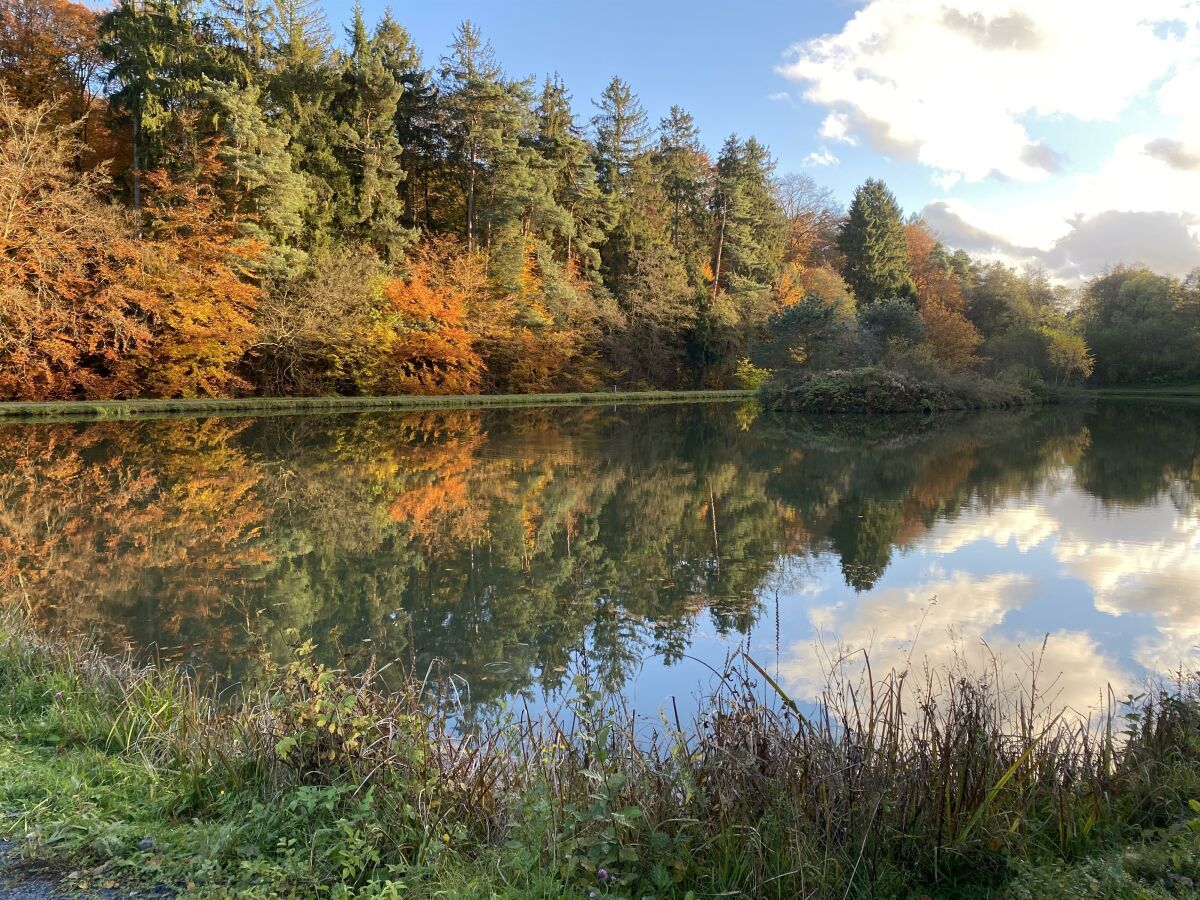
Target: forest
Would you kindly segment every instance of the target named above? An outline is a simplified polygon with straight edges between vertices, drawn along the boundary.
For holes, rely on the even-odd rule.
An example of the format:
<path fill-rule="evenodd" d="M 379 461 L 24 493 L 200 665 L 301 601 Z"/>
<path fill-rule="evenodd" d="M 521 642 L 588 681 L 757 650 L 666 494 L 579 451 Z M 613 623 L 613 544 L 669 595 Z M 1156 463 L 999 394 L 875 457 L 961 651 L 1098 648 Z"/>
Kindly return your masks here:
<path fill-rule="evenodd" d="M 776 375 L 875 366 L 906 373 L 976 374 L 1020 385 L 1167 383 L 1200 379 L 1200 272 L 1183 279 L 1120 266 L 1078 287 L 948 249 L 919 217 L 906 216 L 881 180 L 863 183 L 847 209 L 807 175 L 777 173 L 770 150 L 754 138 L 731 135 L 712 154 L 687 110 L 648 111 L 619 76 L 593 101 L 577 102 L 559 77 L 519 78 L 507 73 L 480 29 L 464 21 L 441 57 L 426 56 L 390 12 L 371 24 L 357 7 L 341 32 L 326 22 L 314 0 L 122 0 L 102 13 L 70 0 L 0 0 L 0 400 L 59 400 L 252 396 L 522 393 L 611 389 L 756 387 Z"/>

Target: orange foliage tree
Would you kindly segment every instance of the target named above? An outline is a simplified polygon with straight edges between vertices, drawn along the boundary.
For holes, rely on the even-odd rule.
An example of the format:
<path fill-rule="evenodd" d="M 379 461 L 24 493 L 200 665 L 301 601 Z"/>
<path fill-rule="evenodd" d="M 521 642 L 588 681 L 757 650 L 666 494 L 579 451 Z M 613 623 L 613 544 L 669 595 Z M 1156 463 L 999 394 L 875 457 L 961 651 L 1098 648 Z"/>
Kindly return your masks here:
<path fill-rule="evenodd" d="M 220 396 L 250 387 L 235 371 L 255 340 L 254 310 L 263 292 L 252 278 L 253 261 L 264 249 L 259 243 L 241 239 L 235 225 L 226 218 L 216 188 L 220 166 L 215 145 L 198 152 L 195 174 L 179 180 L 163 169 L 147 174 L 148 245 L 138 275 L 138 288 L 155 299 L 151 324 L 157 339 L 138 361 L 141 382 L 151 394 L 164 397 Z"/>
<path fill-rule="evenodd" d="M 53 124 L 51 107 L 24 108 L 0 96 L 0 398 L 42 400 L 126 398 L 145 394 L 168 397 L 219 395 L 242 387 L 235 371 L 255 333 L 251 318 L 260 289 L 247 278 L 239 261 L 257 253 L 255 246 L 238 243 L 233 227 L 226 222 L 207 180 L 177 184 L 163 171 L 147 177 L 152 189 L 144 233 L 139 237 L 131 220 L 103 199 L 110 185 L 103 171 L 80 171 L 76 127 Z M 211 152 L 201 160 L 206 170 L 217 164 Z"/>
<path fill-rule="evenodd" d="M 935 236 L 923 222 L 917 221 L 906 226 L 910 273 L 916 286 L 918 305 L 925 328 L 925 341 L 940 364 L 954 371 L 967 370 L 980 362 L 975 353 L 983 338 L 965 315 L 965 304 L 960 285 L 953 271 L 946 263 L 944 249 Z"/>
<path fill-rule="evenodd" d="M 58 103 L 73 122 L 88 115 L 94 97 L 93 86 L 104 64 L 98 48 L 97 13 L 82 4 L 63 0 L 0 0 L 0 81 L 18 103 L 32 108 L 48 101 Z"/>
<path fill-rule="evenodd" d="M 523 248 L 520 271 L 513 291 L 503 291 L 480 282 L 471 293 L 470 319 L 487 366 L 487 389 L 519 393 L 594 390 L 605 380 L 596 349 L 597 336 L 589 332 L 595 327 L 584 307 L 590 285 L 569 267 L 543 266 L 543 247 L 527 235 Z"/>
<path fill-rule="evenodd" d="M 408 253 L 405 277 L 390 279 L 383 292 L 389 305 L 387 318 L 379 324 L 386 332 L 380 341 L 387 364 L 383 387 L 398 393 L 455 394 L 478 392 L 481 385 L 483 361 L 475 349 L 473 337 L 466 327 L 469 300 L 459 268 L 468 264 L 454 241 L 430 239 Z"/>
<path fill-rule="evenodd" d="M 129 395 L 137 391 L 129 360 L 148 347 L 152 339 L 149 318 L 156 300 L 130 281 L 140 264 L 141 252 L 131 239 L 131 227 L 124 215 L 101 200 L 109 184 L 103 172 L 80 173 L 74 164 L 80 148 L 73 127 L 53 124 L 51 107 L 24 108 L 0 95 L 0 398 L 36 400 L 105 398 Z"/>

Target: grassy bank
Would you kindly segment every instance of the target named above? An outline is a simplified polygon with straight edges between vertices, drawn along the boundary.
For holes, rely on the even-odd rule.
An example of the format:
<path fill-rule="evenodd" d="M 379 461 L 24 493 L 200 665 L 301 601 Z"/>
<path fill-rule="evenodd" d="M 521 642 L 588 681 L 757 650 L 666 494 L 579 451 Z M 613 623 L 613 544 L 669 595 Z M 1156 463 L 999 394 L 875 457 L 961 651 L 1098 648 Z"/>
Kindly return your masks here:
<path fill-rule="evenodd" d="M 1192 896 L 1200 879 L 1200 702 L 1195 681 L 1140 702 L 1129 718 L 1091 727 L 962 673 L 929 673 L 915 689 L 904 674 L 831 682 L 817 716 L 805 717 L 749 659 L 727 671 L 694 727 L 665 721 L 657 739 L 635 738 L 629 715 L 579 677 L 573 707 L 552 721 L 502 714 L 456 732 L 415 679 L 399 693 L 381 693 L 371 675 L 356 677 L 312 665 L 303 650 L 283 668 L 265 664 L 260 682 L 219 703 L 178 672 L 133 667 L 74 642 L 49 641 L 10 615 L 0 625 L 0 819 L 31 856 L 75 871 L 75 882 L 179 884 L 201 896 L 368 897 L 891 897 Z"/>
<path fill-rule="evenodd" d="M 0 420 L 102 420 L 135 419 L 171 415 L 253 415 L 316 412 L 334 413 L 376 410 L 414 411 L 440 409 L 509 408 L 529 407 L 736 401 L 754 398 L 754 391 L 659 391 L 500 395 L 281 398 L 257 397 L 230 399 L 192 399 L 24 403 L 0 403 Z"/>
<path fill-rule="evenodd" d="M 1176 384 L 1172 385 L 1095 386 L 1077 389 L 1074 393 L 1079 396 L 1103 399 L 1161 399 L 1200 400 L 1200 384 Z"/>
<path fill-rule="evenodd" d="M 799 375 L 780 379 L 765 385 L 761 396 L 765 406 L 778 411 L 812 413 L 916 413 L 1011 408 L 1031 405 L 1048 399 L 1049 394 L 1024 386 L 985 378 L 974 374 L 929 376 L 920 378 L 877 367 Z"/>

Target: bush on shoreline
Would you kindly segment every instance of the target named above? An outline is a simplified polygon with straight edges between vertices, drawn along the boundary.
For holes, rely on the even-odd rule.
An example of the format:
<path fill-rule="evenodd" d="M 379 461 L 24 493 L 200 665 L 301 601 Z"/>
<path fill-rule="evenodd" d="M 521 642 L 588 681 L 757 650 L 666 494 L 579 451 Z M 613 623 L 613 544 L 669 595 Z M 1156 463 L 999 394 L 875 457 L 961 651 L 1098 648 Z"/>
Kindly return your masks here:
<path fill-rule="evenodd" d="M 1200 796 L 1200 687 L 1194 678 L 1140 702 L 1124 721 L 1080 722 L 967 672 L 929 672 L 916 688 L 905 673 L 833 678 L 814 714 L 806 716 L 751 659 L 727 669 L 693 726 L 664 723 L 653 738 L 637 737 L 635 720 L 617 701 L 595 693 L 584 671 L 567 714 L 536 719 L 498 714 L 457 726 L 415 677 L 397 692 L 384 692 L 373 673 L 356 676 L 311 664 L 304 647 L 288 666 L 265 665 L 261 681 L 219 701 L 179 673 L 108 658 L 86 646 L 46 639 L 12 616 L 0 622 L 0 805 L 34 857 L 96 867 L 116 883 L 188 884 L 201 896 L 241 896 L 760 897 L 1043 896 L 1064 886 L 1106 883 L 1123 896 L 1176 896 L 1182 879 L 1200 879 L 1200 837 L 1194 800 Z"/>
<path fill-rule="evenodd" d="M 1046 399 L 1046 393 L 1035 385 L 989 379 L 973 374 L 914 376 L 879 367 L 867 367 L 808 374 L 776 380 L 763 387 L 762 400 L 768 408 L 783 411 L 814 413 L 921 413 L 981 409 L 1001 409 L 1032 405 Z"/>

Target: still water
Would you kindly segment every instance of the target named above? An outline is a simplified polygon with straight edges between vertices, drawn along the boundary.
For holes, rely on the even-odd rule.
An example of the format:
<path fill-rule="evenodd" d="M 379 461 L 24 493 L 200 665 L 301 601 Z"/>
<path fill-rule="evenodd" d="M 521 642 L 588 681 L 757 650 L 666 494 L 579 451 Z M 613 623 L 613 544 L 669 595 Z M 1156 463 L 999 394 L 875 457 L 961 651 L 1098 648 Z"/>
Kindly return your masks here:
<path fill-rule="evenodd" d="M 236 677 L 257 648 L 283 656 L 310 637 L 325 658 L 360 665 L 371 656 L 453 679 L 475 704 L 555 694 L 581 665 L 647 711 L 690 697 L 731 652 L 744 648 L 798 697 L 814 697 L 830 664 L 868 648 L 874 668 L 975 659 L 1021 669 L 1033 661 L 1059 701 L 1083 710 L 1098 704 L 1107 685 L 1122 697 L 1150 677 L 1195 664 L 1200 637 L 1200 409 L 1193 406 L 1114 404 L 944 419 L 776 418 L 737 404 L 168 420 L 120 423 L 7 425 L 0 427 L 0 590 L 24 598 L 39 620 Z"/>

